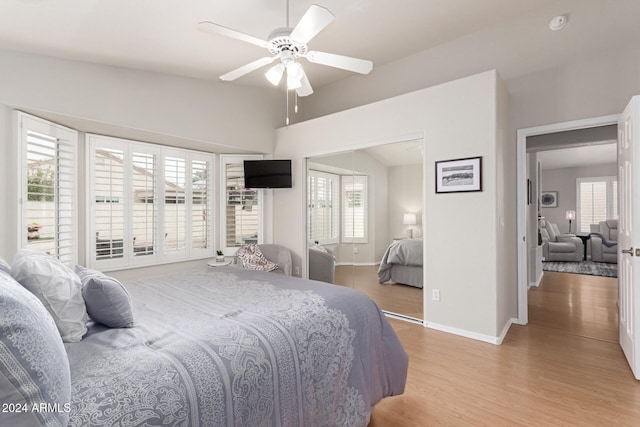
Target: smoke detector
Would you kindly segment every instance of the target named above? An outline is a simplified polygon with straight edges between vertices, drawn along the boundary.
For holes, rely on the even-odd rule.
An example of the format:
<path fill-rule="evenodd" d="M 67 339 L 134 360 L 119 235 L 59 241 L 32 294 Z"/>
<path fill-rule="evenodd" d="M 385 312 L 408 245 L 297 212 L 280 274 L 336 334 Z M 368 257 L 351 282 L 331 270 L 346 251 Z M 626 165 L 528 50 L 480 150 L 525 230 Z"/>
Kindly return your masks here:
<path fill-rule="evenodd" d="M 564 15 L 558 15 L 551 19 L 549 23 L 549 28 L 554 31 L 556 31 L 561 29 L 566 25 L 568 18 Z"/>

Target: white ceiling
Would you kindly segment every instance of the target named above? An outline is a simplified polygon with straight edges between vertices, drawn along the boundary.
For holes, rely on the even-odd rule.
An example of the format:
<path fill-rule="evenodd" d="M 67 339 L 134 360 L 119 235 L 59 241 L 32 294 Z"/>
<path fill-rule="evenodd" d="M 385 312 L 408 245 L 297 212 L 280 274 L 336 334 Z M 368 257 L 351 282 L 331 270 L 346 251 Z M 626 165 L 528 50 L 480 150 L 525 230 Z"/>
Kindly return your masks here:
<path fill-rule="evenodd" d="M 477 48 L 488 55 L 508 57 L 521 74 L 554 65 L 563 57 L 616 48 L 623 44 L 636 43 L 640 35 L 640 0 L 294 0 L 290 6 L 291 26 L 295 24 L 313 2 L 330 9 L 337 18 L 308 44 L 310 49 L 369 59 L 374 62 L 374 69 L 392 61 L 481 32 L 487 37 Z M 245 0 L 227 1 L 193 0 L 0 0 L 0 48 L 29 52 L 76 60 L 215 80 L 219 75 L 266 55 L 266 50 L 239 41 L 197 32 L 198 21 L 208 20 L 265 39 L 272 29 L 285 25 L 285 0 Z M 304 66 L 315 89 L 350 76 L 348 72 L 305 62 Z M 547 28 L 548 21 L 558 13 L 567 13 L 569 21 L 561 38 Z M 230 84 L 269 85 L 259 71 Z M 526 43 L 527 53 L 534 47 L 540 54 L 521 57 L 519 43 Z M 491 37 L 500 38 L 501 44 L 490 43 Z M 505 69 L 502 77 L 514 77 Z M 527 34 L 526 41 L 521 37 L 524 30 Z"/>
<path fill-rule="evenodd" d="M 585 167 L 603 164 L 617 163 L 617 153 L 615 141 L 605 144 L 591 145 L 542 151 L 537 152 L 539 159 L 544 170 L 551 169 L 556 169 L 572 167 Z"/>

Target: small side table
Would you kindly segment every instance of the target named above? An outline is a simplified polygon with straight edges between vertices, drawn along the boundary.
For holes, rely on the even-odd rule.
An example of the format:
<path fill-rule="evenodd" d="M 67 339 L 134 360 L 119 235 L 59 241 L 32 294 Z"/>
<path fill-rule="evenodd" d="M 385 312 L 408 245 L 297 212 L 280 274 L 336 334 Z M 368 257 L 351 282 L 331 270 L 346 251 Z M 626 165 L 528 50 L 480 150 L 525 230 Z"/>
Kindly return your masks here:
<path fill-rule="evenodd" d="M 214 259 L 209 261 L 208 260 L 207 265 L 210 267 L 217 267 L 226 266 L 231 264 L 231 261 L 217 261 Z"/>
<path fill-rule="evenodd" d="M 590 233 L 579 233 L 575 235 L 580 238 L 582 240 L 584 248 L 583 259 L 584 260 L 588 259 L 587 258 L 587 242 L 590 238 Z"/>

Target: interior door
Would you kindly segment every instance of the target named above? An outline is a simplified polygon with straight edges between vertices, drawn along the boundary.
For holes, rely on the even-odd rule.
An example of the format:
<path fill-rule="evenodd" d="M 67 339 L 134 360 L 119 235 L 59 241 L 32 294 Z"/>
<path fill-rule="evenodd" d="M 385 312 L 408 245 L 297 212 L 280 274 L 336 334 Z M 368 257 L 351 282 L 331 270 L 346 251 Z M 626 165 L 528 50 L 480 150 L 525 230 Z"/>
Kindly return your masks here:
<path fill-rule="evenodd" d="M 640 132 L 634 130 L 634 126 L 640 126 L 640 96 L 636 96 L 631 101 L 620 118 L 618 124 L 618 180 L 620 188 L 619 230 L 618 247 L 622 250 L 618 253 L 619 287 L 619 338 L 620 344 L 636 379 L 640 379 L 640 341 L 639 336 L 640 296 L 640 174 L 637 170 L 640 166 Z"/>

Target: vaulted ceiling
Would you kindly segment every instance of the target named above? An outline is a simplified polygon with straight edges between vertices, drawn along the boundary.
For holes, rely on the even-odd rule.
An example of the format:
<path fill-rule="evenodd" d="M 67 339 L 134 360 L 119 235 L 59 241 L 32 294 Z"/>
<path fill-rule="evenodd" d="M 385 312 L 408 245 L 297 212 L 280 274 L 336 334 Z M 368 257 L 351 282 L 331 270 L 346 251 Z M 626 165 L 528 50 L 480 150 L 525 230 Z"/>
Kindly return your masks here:
<path fill-rule="evenodd" d="M 294 26 L 313 2 L 328 8 L 337 18 L 310 42 L 311 49 L 370 59 L 376 68 L 423 51 L 444 46 L 454 41 L 482 33 L 484 41 L 475 49 L 479 56 L 498 56 L 512 59 L 499 72 L 508 78 L 528 71 L 552 66 L 564 57 L 617 48 L 624 44 L 636 43 L 640 34 L 640 0 L 308 0 L 292 0 L 289 13 L 290 25 Z M 286 0 L 245 0 L 227 1 L 195 0 L 3 0 L 0 4 L 0 49 L 16 50 L 76 60 L 214 80 L 220 75 L 265 55 L 266 50 L 240 41 L 198 32 L 197 22 L 208 20 L 263 39 L 275 28 L 286 25 Z M 315 90 L 350 76 L 350 72 L 304 62 L 304 66 Z M 567 14 L 569 21 L 562 37 L 548 29 L 548 21 L 557 14 Z M 230 84 L 269 86 L 261 72 L 255 72 Z M 528 52 L 525 58 L 519 57 L 518 52 Z M 450 58 L 459 62 L 465 58 Z"/>

